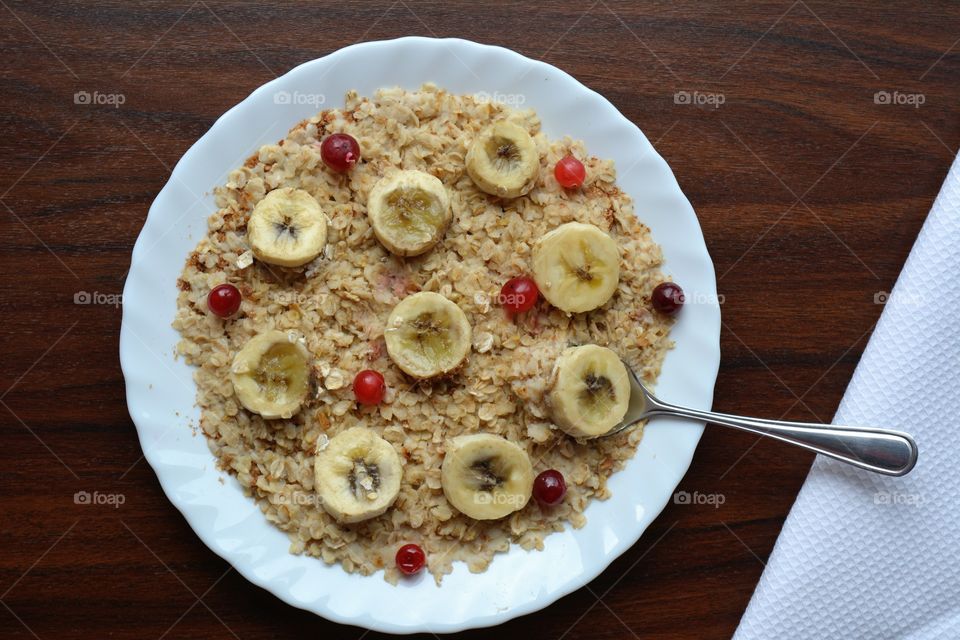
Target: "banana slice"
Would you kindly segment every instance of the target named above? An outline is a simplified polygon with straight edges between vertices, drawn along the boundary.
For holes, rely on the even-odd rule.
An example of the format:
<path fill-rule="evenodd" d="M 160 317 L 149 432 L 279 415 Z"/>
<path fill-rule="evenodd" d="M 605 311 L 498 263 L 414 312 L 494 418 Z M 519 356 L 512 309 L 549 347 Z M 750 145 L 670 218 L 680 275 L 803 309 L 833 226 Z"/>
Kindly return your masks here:
<path fill-rule="evenodd" d="M 254 255 L 263 262 L 286 267 L 300 266 L 316 258 L 322 251 L 327 239 L 327 220 L 317 200 L 303 189 L 281 188 L 270 192 L 255 206 L 247 225 L 247 237 Z"/>
<path fill-rule="evenodd" d="M 465 159 L 467 172 L 477 187 L 488 194 L 508 198 L 514 198 L 528 193 L 536 183 L 540 168 L 540 157 L 534 140 L 526 130 L 513 123 L 502 121 L 494 124 L 479 134 L 470 146 Z"/>
<path fill-rule="evenodd" d="M 533 468 L 525 449 L 495 434 L 481 433 L 458 436 L 451 441 L 446 451 L 441 470 L 441 484 L 447 500 L 457 509 L 469 517 L 479 520 L 488 520 L 501 518 L 523 508 L 531 496 L 534 478 Z"/>
<path fill-rule="evenodd" d="M 403 468 L 400 456 L 391 444 L 366 427 L 354 427 L 344 431 L 330 439 L 326 447 L 316 455 L 314 465 L 316 489 L 325 510 L 340 523 L 354 523 L 381 515 L 393 504 L 399 493 Z"/>
<path fill-rule="evenodd" d="M 472 334 L 471 327 L 464 312 L 455 304 L 440 294 L 429 292 L 420 292 L 407 297 L 394 307 L 389 316 L 385 330 L 385 341 L 388 354 L 399 368 L 413 377 L 423 379 L 445 374 L 457 368 L 465 359 L 471 348 Z"/>
<path fill-rule="evenodd" d="M 231 369 L 231 380 L 238 399 L 245 408 L 267 419 L 289 418 L 298 411 L 308 393 L 310 384 L 309 366 L 310 354 L 295 332 L 271 330 L 251 338 L 235 356 Z"/>
<path fill-rule="evenodd" d="M 594 225 L 574 222 L 561 225 L 540 238 L 534 246 L 532 254 L 532 267 L 534 279 L 540 291 L 551 304 L 569 313 L 583 312 L 598 308 L 607 302 L 615 292 L 619 282 L 620 256 L 616 241 Z"/>
<path fill-rule="evenodd" d="M 390 252 L 400 256 L 413 256 L 422 254 L 434 246 L 441 238 L 451 219 L 450 200 L 444 185 L 438 178 L 420 171 L 405 170 L 380 179 L 370 191 L 367 206 L 367 212 L 377 238 Z"/>
<path fill-rule="evenodd" d="M 602 435 L 622 421 L 629 407 L 631 387 L 626 367 L 616 353 L 607 348 L 591 344 L 568 348 L 561 353 L 555 365 L 552 383 L 547 395 L 547 401 L 553 421 L 565 432 L 576 437 L 590 437 Z"/>

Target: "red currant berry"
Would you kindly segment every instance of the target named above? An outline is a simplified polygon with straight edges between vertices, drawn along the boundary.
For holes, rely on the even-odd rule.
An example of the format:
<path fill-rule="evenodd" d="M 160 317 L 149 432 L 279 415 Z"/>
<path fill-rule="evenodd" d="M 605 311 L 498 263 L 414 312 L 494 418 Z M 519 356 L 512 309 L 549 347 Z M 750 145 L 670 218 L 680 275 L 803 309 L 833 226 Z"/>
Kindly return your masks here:
<path fill-rule="evenodd" d="M 325 164 L 334 171 L 344 173 L 351 169 L 360 159 L 360 147 L 356 139 L 347 134 L 338 133 L 327 136 L 321 144 L 321 155 Z"/>
<path fill-rule="evenodd" d="M 503 307 L 512 313 L 521 313 L 530 310 L 536 303 L 539 297 L 539 290 L 534 280 L 526 276 L 519 276 L 511 279 L 506 282 L 501 289 L 499 301 Z"/>
<path fill-rule="evenodd" d="M 426 559 L 424 551 L 419 545 L 410 543 L 402 546 L 397 552 L 395 560 L 396 564 L 400 571 L 406 575 L 413 575 L 417 573 L 424 567 Z"/>
<path fill-rule="evenodd" d="M 568 189 L 579 188 L 584 182 L 586 175 L 585 167 L 578 159 L 571 155 L 567 155 L 556 163 L 554 173 L 556 179 L 560 185 Z"/>
<path fill-rule="evenodd" d="M 665 282 L 658 285 L 653 291 L 651 299 L 653 307 L 659 312 L 665 315 L 675 315 L 684 304 L 685 298 L 683 291 L 679 286 L 671 282 Z"/>
<path fill-rule="evenodd" d="M 566 485 L 563 476 L 559 471 L 550 469 L 540 473 L 534 480 L 533 495 L 537 502 L 545 506 L 551 506 L 559 504 L 564 498 L 566 491 Z"/>
<path fill-rule="evenodd" d="M 372 370 L 363 370 L 356 375 L 353 384 L 353 389 L 356 400 L 360 403 L 366 405 L 378 405 L 383 399 L 385 394 L 386 386 L 384 378 L 380 373 Z"/>
<path fill-rule="evenodd" d="M 208 307 L 212 313 L 222 318 L 228 318 L 234 315 L 240 309 L 242 298 L 240 291 L 234 286 L 230 284 L 222 284 L 213 288 L 208 294 L 207 303 Z"/>

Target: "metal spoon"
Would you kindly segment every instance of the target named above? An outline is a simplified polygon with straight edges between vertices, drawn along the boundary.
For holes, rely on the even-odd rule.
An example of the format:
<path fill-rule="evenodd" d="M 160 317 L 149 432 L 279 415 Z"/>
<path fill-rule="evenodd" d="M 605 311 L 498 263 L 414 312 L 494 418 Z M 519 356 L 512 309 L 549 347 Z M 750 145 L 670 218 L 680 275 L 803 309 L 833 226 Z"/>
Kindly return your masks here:
<path fill-rule="evenodd" d="M 918 448 L 912 437 L 908 433 L 891 430 L 772 420 L 744 417 L 680 407 L 660 400 L 644 387 L 631 367 L 624 361 L 631 378 L 631 403 L 623 421 L 601 437 L 613 435 L 649 417 L 667 415 L 717 424 L 747 431 L 796 445 L 870 471 L 893 476 L 902 476 L 911 471 L 917 462 Z"/>

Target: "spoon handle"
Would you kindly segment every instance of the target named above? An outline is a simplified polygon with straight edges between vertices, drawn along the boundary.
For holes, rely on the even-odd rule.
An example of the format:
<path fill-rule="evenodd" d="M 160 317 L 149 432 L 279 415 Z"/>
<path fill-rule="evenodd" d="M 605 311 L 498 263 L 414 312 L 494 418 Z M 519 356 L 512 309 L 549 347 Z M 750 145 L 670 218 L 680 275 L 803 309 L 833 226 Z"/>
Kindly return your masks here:
<path fill-rule="evenodd" d="M 903 476 L 916 465 L 918 451 L 916 443 L 908 433 L 891 430 L 751 418 L 691 409 L 669 404 L 658 399 L 648 398 L 647 415 L 669 415 L 708 422 L 751 432 L 796 445 L 870 471 L 893 476 Z"/>

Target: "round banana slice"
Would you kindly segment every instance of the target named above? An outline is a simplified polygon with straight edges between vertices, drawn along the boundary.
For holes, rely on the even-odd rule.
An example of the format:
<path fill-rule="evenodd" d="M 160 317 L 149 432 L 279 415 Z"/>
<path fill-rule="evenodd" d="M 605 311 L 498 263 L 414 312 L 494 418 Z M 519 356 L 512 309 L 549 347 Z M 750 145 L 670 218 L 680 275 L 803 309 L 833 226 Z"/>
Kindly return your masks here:
<path fill-rule="evenodd" d="M 340 523 L 353 523 L 369 519 L 383 514 L 395 501 L 399 493 L 403 468 L 400 456 L 391 444 L 366 427 L 354 427 L 344 431 L 330 439 L 326 447 L 316 455 L 314 465 L 316 489 L 325 510 Z"/>
<path fill-rule="evenodd" d="M 565 432 L 576 437 L 592 437 L 605 434 L 622 421 L 629 407 L 631 387 L 626 367 L 616 353 L 607 348 L 592 344 L 567 348 L 560 355 L 555 365 L 551 387 L 548 391 L 547 400 L 553 421 Z"/>
<path fill-rule="evenodd" d="M 479 520 L 488 520 L 501 518 L 523 508 L 531 496 L 534 478 L 533 468 L 525 449 L 495 434 L 481 433 L 458 436 L 451 441 L 446 451 L 441 470 L 441 484 L 447 500 L 457 509 L 469 517 Z"/>
<path fill-rule="evenodd" d="M 532 137 L 525 129 L 511 122 L 502 121 L 494 124 L 479 134 L 469 148 L 465 159 L 467 172 L 478 188 L 489 194 L 506 198 L 513 198 L 527 194 L 536 184 L 540 168 L 540 157 L 535 143 Z"/>
<path fill-rule="evenodd" d="M 535 243 L 532 253 L 532 269 L 535 282 L 546 300 L 556 307 L 569 313 L 585 312 L 598 308 L 607 302 L 615 292 L 619 282 L 620 256 L 616 241 L 594 225 L 574 222 L 562 225 L 546 234 Z"/>
<path fill-rule="evenodd" d="M 310 354 L 296 333 L 276 330 L 271 330 L 251 338 L 235 356 L 231 369 L 231 380 L 238 399 L 245 408 L 267 419 L 289 418 L 298 411 L 308 393 L 310 384 Z"/>
<path fill-rule="evenodd" d="M 421 171 L 404 170 L 380 179 L 371 190 L 367 204 L 367 212 L 377 238 L 391 253 L 401 256 L 414 256 L 422 254 L 434 246 L 442 237 L 451 219 L 450 200 L 443 183 L 437 178 Z"/>
<path fill-rule="evenodd" d="M 389 315 L 384 333 L 387 351 L 394 363 L 402 370 L 413 377 L 423 379 L 445 374 L 457 368 L 465 359 L 471 348 L 472 334 L 471 327 L 464 312 L 455 304 L 440 294 L 429 292 L 420 292 L 407 297 L 395 306 Z"/>
<path fill-rule="evenodd" d="M 286 267 L 300 266 L 316 258 L 322 251 L 327 239 L 327 220 L 317 200 L 303 189 L 281 188 L 270 192 L 255 206 L 247 225 L 247 237 L 254 255 L 263 262 Z"/>

